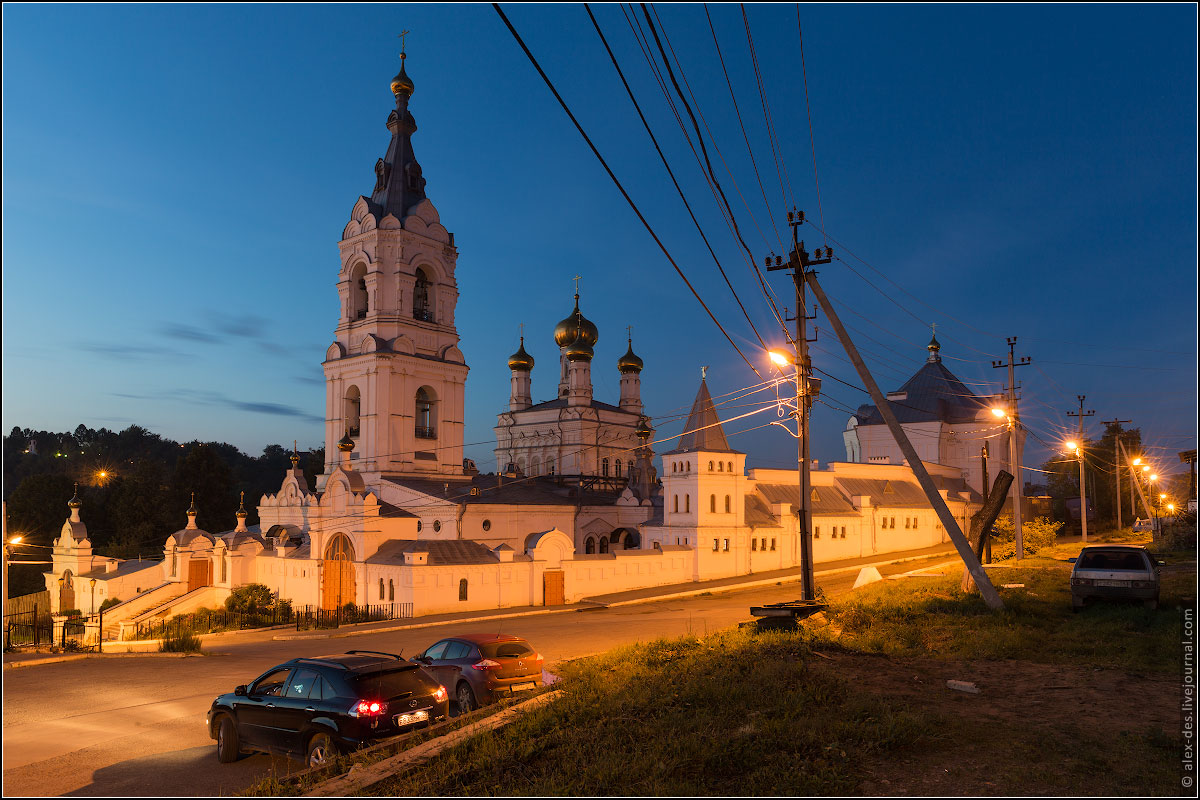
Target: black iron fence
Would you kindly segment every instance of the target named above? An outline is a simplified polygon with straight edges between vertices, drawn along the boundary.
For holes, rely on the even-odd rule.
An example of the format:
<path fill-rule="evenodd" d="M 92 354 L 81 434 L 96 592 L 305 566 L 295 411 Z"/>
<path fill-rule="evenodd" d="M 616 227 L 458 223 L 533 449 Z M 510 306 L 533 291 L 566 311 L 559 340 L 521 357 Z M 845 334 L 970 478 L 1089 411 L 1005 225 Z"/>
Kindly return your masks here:
<path fill-rule="evenodd" d="M 132 632 L 126 631 L 125 640 L 140 640 L 176 638 L 185 634 L 197 635 L 224 631 L 260 628 L 292 623 L 294 614 L 290 607 L 282 606 L 259 612 L 238 613 L 222 609 L 211 610 L 205 609 L 164 619 L 138 623 Z"/>
<path fill-rule="evenodd" d="M 35 647 L 54 644 L 53 640 L 54 626 L 47 606 L 40 608 L 35 604 L 31 610 L 9 614 L 6 618 L 6 641 L 10 647 L 31 646 Z"/>
<path fill-rule="evenodd" d="M 309 605 L 294 611 L 296 630 L 323 629 L 331 629 L 344 625 L 383 620 L 412 618 L 413 614 L 413 603 L 393 603 L 359 606 L 351 603 L 335 609 L 325 609 Z"/>

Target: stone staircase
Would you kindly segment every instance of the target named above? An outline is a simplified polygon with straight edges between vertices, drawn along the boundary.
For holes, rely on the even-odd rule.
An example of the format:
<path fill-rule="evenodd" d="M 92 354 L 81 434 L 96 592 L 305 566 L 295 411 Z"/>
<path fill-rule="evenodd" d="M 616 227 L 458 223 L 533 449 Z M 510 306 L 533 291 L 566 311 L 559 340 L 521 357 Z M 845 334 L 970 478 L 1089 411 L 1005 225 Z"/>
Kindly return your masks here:
<path fill-rule="evenodd" d="M 186 584 L 178 582 L 166 582 L 136 595 L 128 600 L 104 610 L 103 635 L 105 640 L 115 639 L 119 637 L 122 624 L 150 609 L 159 607 L 182 595 L 186 589 Z"/>

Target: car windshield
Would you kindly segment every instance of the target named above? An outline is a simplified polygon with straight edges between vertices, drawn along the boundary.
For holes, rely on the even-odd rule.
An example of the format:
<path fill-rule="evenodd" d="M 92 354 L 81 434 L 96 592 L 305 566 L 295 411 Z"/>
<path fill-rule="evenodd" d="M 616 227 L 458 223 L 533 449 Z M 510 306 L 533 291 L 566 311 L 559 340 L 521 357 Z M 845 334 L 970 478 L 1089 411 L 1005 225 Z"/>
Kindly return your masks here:
<path fill-rule="evenodd" d="M 1114 571 L 1146 571 L 1147 566 L 1140 552 L 1117 551 L 1085 551 L 1077 562 L 1079 568 L 1084 569 Z"/>
<path fill-rule="evenodd" d="M 533 650 L 528 643 L 522 640 L 481 645 L 480 649 L 485 658 L 518 658 L 533 654 Z"/>
<path fill-rule="evenodd" d="M 360 674 L 353 680 L 360 697 L 377 697 L 384 700 L 422 690 L 424 684 L 420 671 L 413 667 L 370 672 Z"/>

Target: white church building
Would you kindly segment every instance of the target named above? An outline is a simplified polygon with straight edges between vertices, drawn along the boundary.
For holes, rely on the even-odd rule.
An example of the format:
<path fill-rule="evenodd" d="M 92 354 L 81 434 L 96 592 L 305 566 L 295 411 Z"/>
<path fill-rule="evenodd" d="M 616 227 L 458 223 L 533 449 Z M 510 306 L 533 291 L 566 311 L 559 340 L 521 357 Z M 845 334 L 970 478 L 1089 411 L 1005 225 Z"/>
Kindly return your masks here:
<path fill-rule="evenodd" d="M 622 590 L 786 569 L 799 565 L 797 471 L 749 469 L 746 455 L 730 447 L 705 381 L 701 382 L 681 438 L 654 468 L 653 429 L 641 401 L 642 360 L 629 348 L 615 366 L 616 404 L 596 400 L 591 366 L 599 330 L 576 307 L 553 331 L 561 373 L 554 400 L 534 403 L 531 383 L 532 357 L 522 345 L 510 359 L 510 399 L 495 427 L 498 472 L 482 475 L 463 457 L 465 390 L 468 372 L 455 324 L 457 248 L 431 201 L 411 144 L 417 125 L 408 107 L 415 88 L 403 67 L 390 84 L 396 105 L 387 118 L 390 146 L 376 165 L 374 190 L 354 202 L 339 245 L 339 319 L 324 358 L 326 467 L 311 489 L 295 457 L 277 492 L 259 498 L 257 526 L 247 527 L 244 506 L 230 532 L 199 530 L 193 503 L 183 527 L 165 539 L 162 561 L 124 561 L 94 555 L 75 499 L 44 577 L 53 608 L 93 611 L 108 597 L 124 601 L 105 611 L 105 635 L 120 636 L 122 627 L 221 604 L 235 587 L 257 581 L 297 606 L 410 604 L 413 615 L 563 603 Z M 815 562 L 923 548 L 949 540 L 908 466 L 872 458 L 866 463 L 836 463 L 811 475 Z M 981 501 L 966 472 L 937 449 L 926 465 L 963 527 Z M 875 448 L 870 416 L 861 410 L 851 462 Z"/>

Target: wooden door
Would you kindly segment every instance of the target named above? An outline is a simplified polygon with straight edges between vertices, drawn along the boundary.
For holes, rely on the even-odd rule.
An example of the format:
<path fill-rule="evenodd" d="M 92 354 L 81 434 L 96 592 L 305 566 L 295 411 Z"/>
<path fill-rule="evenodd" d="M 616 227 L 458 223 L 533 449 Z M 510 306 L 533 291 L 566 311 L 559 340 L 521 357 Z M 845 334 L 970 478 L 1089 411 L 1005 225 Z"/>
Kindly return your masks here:
<path fill-rule="evenodd" d="M 544 605 L 548 606 L 557 605 L 563 605 L 565 602 L 565 575 L 563 571 L 547 571 L 543 573 L 544 581 Z"/>
<path fill-rule="evenodd" d="M 73 583 L 73 575 L 68 569 L 61 578 L 62 582 L 60 587 L 59 610 L 60 615 L 64 610 L 71 610 L 75 608 L 75 593 Z"/>
<path fill-rule="evenodd" d="M 333 611 L 356 601 L 356 593 L 353 546 L 345 535 L 338 535 L 330 543 L 326 550 L 323 568 L 322 604 L 324 610 Z"/>
<path fill-rule="evenodd" d="M 202 587 L 211 585 L 212 579 L 211 562 L 207 559 L 193 559 L 188 561 L 188 586 L 187 591 L 189 592 Z"/>

